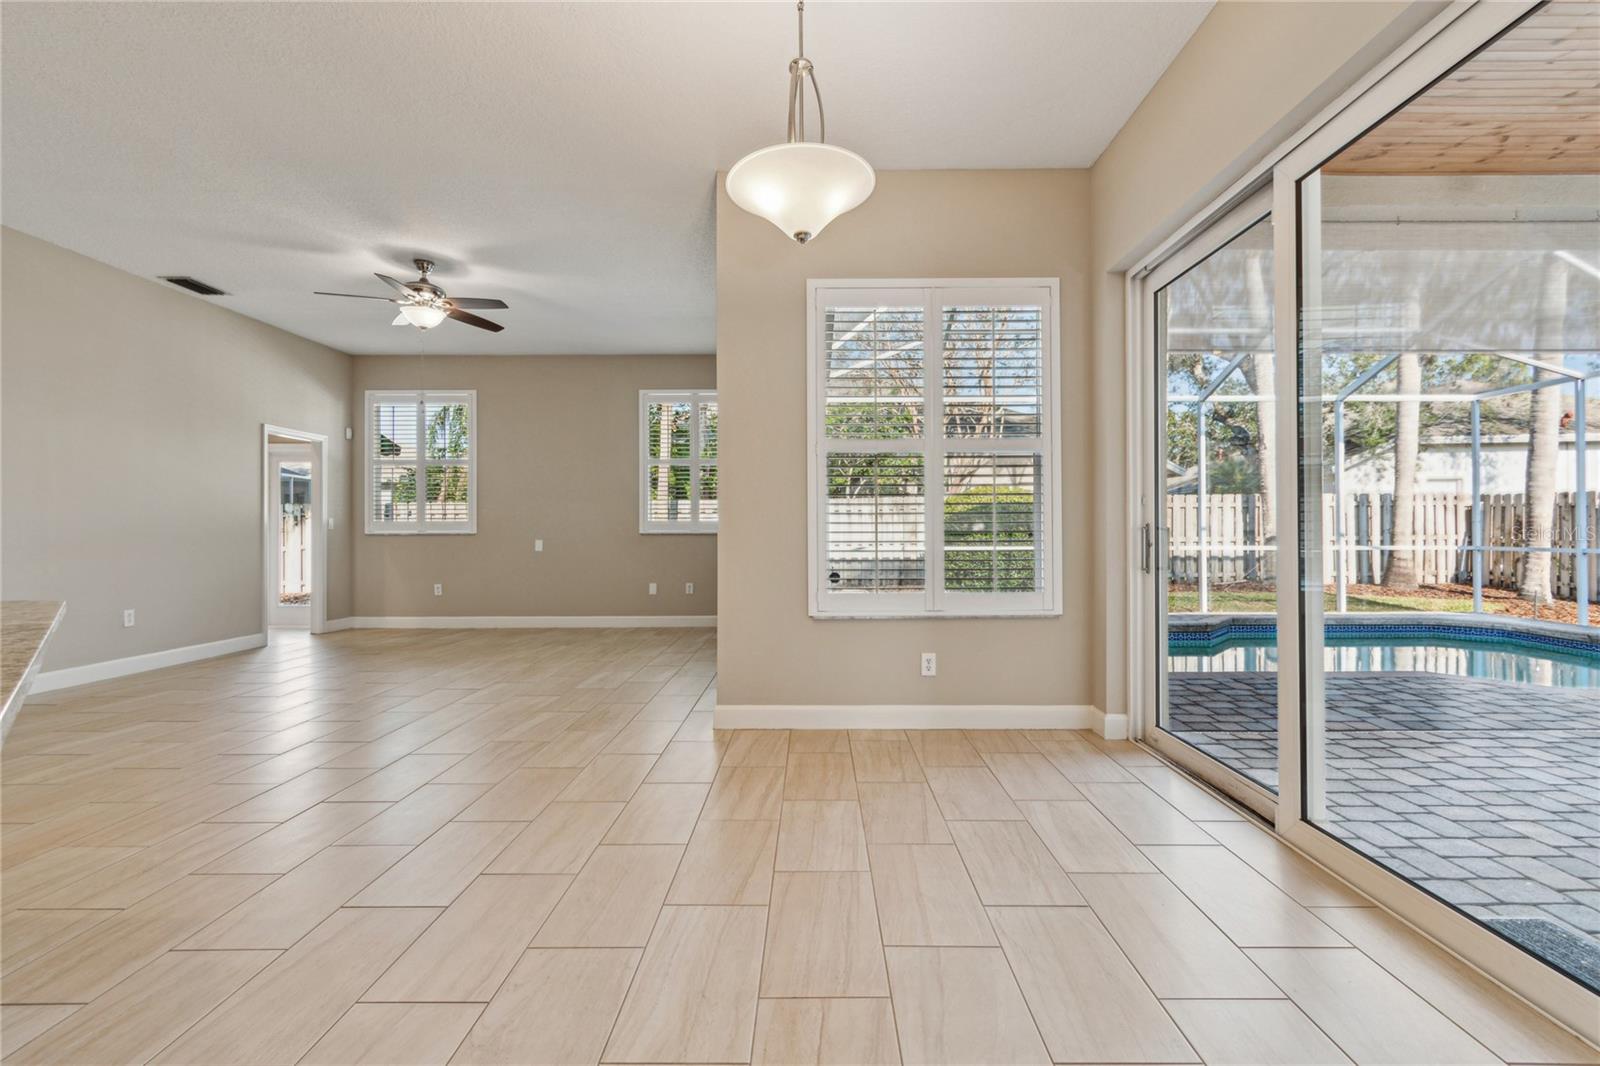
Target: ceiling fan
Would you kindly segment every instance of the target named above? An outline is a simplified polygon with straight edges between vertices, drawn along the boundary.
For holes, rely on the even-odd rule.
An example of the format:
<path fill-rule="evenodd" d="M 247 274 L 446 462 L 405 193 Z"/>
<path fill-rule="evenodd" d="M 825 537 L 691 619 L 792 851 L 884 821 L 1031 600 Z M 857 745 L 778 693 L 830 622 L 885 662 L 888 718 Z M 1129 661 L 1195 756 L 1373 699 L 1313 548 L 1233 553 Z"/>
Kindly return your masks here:
<path fill-rule="evenodd" d="M 316 295 L 383 300 L 399 305 L 400 314 L 393 321 L 393 325 L 412 325 L 422 330 L 430 329 L 448 317 L 469 325 L 493 332 L 503 331 L 502 325 L 470 313 L 467 309 L 505 309 L 509 306 L 502 300 L 481 298 L 451 298 L 428 278 L 435 264 L 430 260 L 418 258 L 413 260 L 421 276 L 414 282 L 402 282 L 395 278 L 379 273 L 374 276 L 398 292 L 396 296 L 377 296 L 316 291 Z"/>

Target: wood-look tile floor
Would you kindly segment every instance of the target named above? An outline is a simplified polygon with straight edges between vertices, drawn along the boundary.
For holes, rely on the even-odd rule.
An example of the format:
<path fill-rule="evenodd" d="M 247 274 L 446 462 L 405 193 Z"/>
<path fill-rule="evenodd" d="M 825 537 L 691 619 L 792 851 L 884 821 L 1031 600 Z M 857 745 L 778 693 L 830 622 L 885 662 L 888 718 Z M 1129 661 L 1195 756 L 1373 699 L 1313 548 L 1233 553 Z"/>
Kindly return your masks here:
<path fill-rule="evenodd" d="M 6 1063 L 1059 1063 L 1597 1062 L 1600 1056 L 1455 962 L 1141 748 L 1074 731 L 809 732 L 713 730 L 715 635 L 695 629 L 276 634 L 269 649 L 31 699 L 4 746 L 0 800 L 0 1038 Z"/>

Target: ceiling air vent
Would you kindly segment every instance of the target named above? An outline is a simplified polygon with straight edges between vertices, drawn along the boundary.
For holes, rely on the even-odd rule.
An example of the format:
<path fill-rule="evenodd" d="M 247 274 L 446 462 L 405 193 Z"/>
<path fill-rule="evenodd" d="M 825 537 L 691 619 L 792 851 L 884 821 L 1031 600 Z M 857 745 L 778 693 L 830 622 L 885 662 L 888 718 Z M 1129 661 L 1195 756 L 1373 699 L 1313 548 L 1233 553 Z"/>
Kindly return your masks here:
<path fill-rule="evenodd" d="M 209 284 L 188 276 L 161 276 L 161 279 L 181 288 L 203 296 L 212 296 L 227 295 L 224 291 Z"/>

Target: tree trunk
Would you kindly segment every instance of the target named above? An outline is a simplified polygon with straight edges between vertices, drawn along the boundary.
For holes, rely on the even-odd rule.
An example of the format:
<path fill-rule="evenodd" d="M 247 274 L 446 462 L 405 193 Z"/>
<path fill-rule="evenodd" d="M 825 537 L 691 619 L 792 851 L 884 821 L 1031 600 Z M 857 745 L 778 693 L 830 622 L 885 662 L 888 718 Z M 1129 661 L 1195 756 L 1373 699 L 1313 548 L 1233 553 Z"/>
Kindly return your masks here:
<path fill-rule="evenodd" d="M 1276 540 L 1276 462 L 1275 385 L 1275 354 L 1269 350 L 1255 354 L 1245 363 L 1251 394 L 1268 398 L 1257 403 L 1258 440 L 1257 463 L 1263 516 L 1260 537 L 1262 544 L 1273 544 Z M 1250 323 L 1263 325 L 1270 331 L 1266 340 L 1270 343 L 1273 315 L 1266 257 L 1260 255 L 1252 257 L 1248 279 Z"/>
<path fill-rule="evenodd" d="M 1522 546 L 1528 548 L 1552 547 L 1560 430 L 1564 401 L 1561 386 L 1549 386 L 1532 392 L 1529 419 L 1530 446 L 1527 458 Z M 1564 324 L 1567 296 L 1567 271 L 1565 265 L 1551 256 L 1543 275 L 1536 343 L 1541 357 L 1558 362 L 1564 345 Z M 1552 599 L 1551 570 L 1552 555 L 1544 552 L 1525 554 L 1518 590 L 1522 599 L 1540 602 Z M 1541 381 L 1559 376 L 1541 369 L 1537 375 Z"/>
<path fill-rule="evenodd" d="M 1384 578 L 1385 587 L 1411 591 L 1418 587 L 1414 537 L 1415 488 L 1418 462 L 1420 426 L 1420 402 L 1415 399 L 1404 399 L 1396 402 L 1395 467 L 1394 471 L 1392 543 L 1400 547 L 1390 550 Z M 1421 393 L 1421 369 L 1419 352 L 1400 353 L 1397 363 L 1397 393 L 1412 398 Z"/>

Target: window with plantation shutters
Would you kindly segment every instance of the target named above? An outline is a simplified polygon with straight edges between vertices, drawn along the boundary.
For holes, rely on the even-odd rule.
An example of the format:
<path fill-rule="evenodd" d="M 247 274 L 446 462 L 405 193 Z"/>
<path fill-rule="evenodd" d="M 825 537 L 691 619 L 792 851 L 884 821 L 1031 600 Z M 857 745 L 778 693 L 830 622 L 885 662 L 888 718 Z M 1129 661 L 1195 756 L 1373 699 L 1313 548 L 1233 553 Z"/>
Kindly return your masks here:
<path fill-rule="evenodd" d="M 366 392 L 367 501 L 365 529 L 368 534 L 472 533 L 476 532 L 476 442 L 475 391 L 408 391 L 378 390 Z"/>
<path fill-rule="evenodd" d="M 640 531 L 644 533 L 715 533 L 718 521 L 718 418 L 717 395 L 714 390 L 642 390 L 640 396 Z"/>
<path fill-rule="evenodd" d="M 1059 506 L 1055 496 L 1058 347 L 1058 284 L 1054 281 L 964 281 L 954 282 L 812 282 L 809 295 L 811 613 L 818 617 L 986 616 L 1059 613 Z"/>

